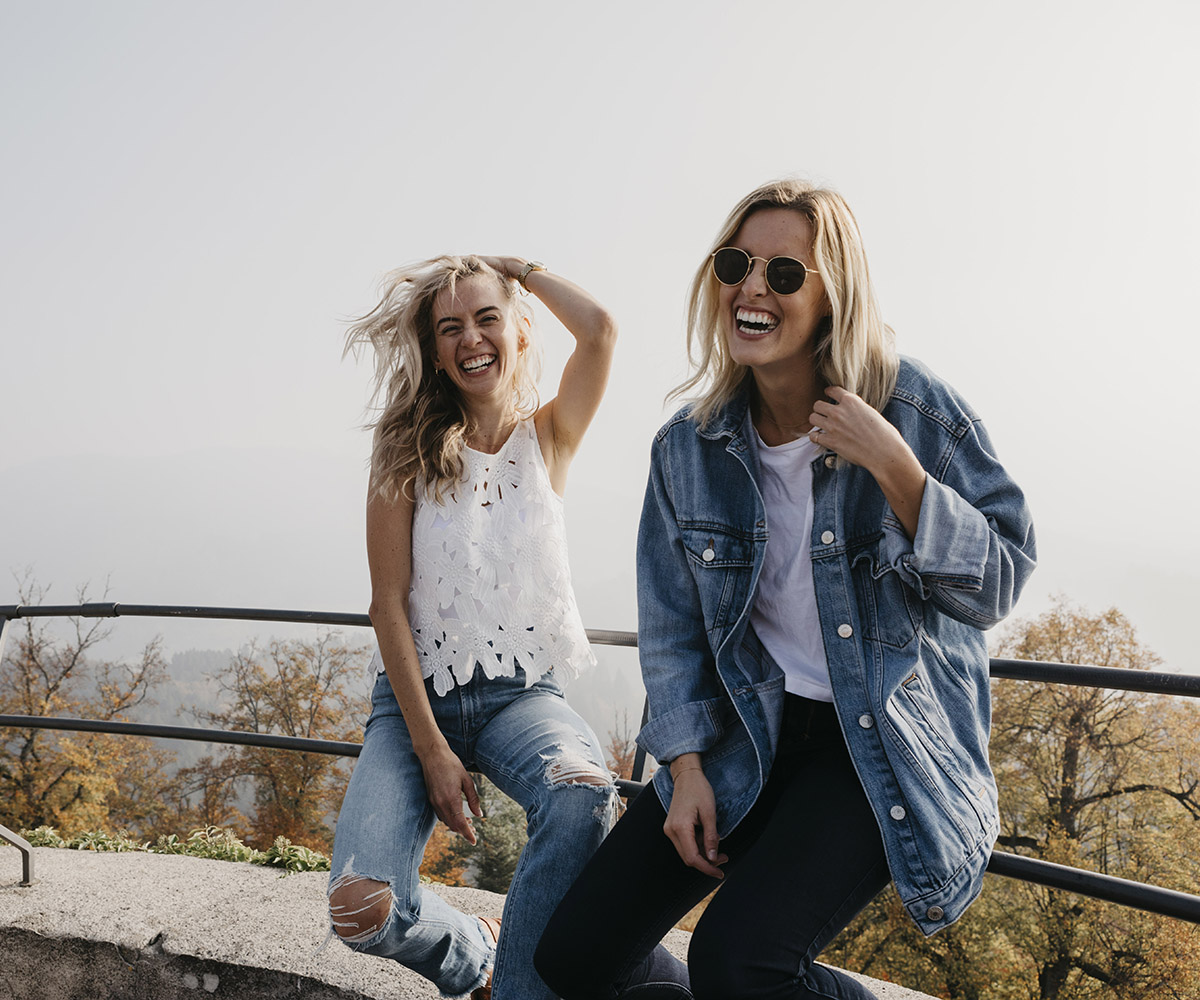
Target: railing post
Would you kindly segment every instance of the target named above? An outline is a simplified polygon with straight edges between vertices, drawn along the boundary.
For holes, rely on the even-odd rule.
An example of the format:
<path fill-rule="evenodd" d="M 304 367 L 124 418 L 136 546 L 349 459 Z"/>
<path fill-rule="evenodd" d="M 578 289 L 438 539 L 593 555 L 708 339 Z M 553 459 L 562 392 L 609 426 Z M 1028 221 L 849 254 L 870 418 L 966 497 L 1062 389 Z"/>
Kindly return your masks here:
<path fill-rule="evenodd" d="M 644 748 L 639 744 L 636 748 L 631 775 L 632 781 L 643 784 L 646 780 L 647 753 Z M 649 710 L 648 697 L 643 702 L 643 708 L 639 730 L 645 727 L 649 719 Z"/>
<path fill-rule="evenodd" d="M 4 614 L 0 621 L 0 663 L 3 663 L 4 652 L 10 626 L 12 619 L 8 614 Z M 11 610 L 15 611 L 18 609 L 14 606 Z"/>
<path fill-rule="evenodd" d="M 32 847 L 26 840 L 4 826 L 0 824 L 0 840 L 4 840 L 16 847 L 22 853 L 22 881 L 18 884 L 24 888 L 35 883 Z M 12 618 L 6 613 L 0 619 L 0 664 L 3 660 L 5 647 Z M 15 606 L 8 610 L 15 612 L 19 609 Z"/>
<path fill-rule="evenodd" d="M 4 840 L 16 847 L 22 853 L 22 881 L 18 884 L 24 888 L 32 885 L 37 881 L 34 877 L 34 865 L 31 844 L 19 835 L 0 824 L 0 840 Z"/>

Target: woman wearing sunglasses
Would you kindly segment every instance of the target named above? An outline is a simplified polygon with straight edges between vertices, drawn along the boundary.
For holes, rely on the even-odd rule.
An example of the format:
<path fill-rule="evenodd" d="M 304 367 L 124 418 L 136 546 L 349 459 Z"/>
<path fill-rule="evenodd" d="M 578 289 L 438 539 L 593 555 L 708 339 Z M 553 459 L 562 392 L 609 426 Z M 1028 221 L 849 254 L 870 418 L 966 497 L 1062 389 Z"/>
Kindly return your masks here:
<path fill-rule="evenodd" d="M 978 417 L 955 391 L 919 363 L 899 357 L 879 314 L 856 221 L 840 195 L 795 180 L 764 185 L 736 205 L 693 281 L 689 307 L 689 347 L 695 372 L 677 391 L 695 396 L 656 436 L 638 541 L 639 647 L 651 715 L 638 740 L 662 765 L 562 901 L 534 956 L 543 978 L 566 1000 L 589 998 L 868 998 L 873 995 L 851 977 L 814 962 L 822 949 L 891 879 L 911 919 L 928 935 L 956 920 L 977 894 L 998 828 L 996 787 L 986 756 L 991 707 L 984 631 L 1006 617 L 1034 565 L 1034 533 L 1022 493 L 1003 468 Z M 655 945 L 669 928 L 718 885 L 692 937 L 686 966 Z"/>
<path fill-rule="evenodd" d="M 376 353 L 376 396 L 384 403 L 375 427 L 367 521 L 367 551 L 372 585 L 371 618 L 378 643 L 371 715 L 337 824 L 329 888 L 331 930 L 356 950 L 392 959 L 433 981 L 443 995 L 516 1000 L 553 1000 L 532 967 L 532 953 L 549 914 L 609 827 L 616 795 L 598 738 L 564 700 L 560 682 L 594 661 L 574 598 L 566 555 L 562 497 L 569 465 L 602 399 L 617 334 L 610 314 L 585 291 L 537 263 L 511 257 L 446 256 L 394 272 L 377 307 L 349 330 L 348 346 L 371 345 Z M 507 897 L 502 925 L 462 913 L 420 885 L 418 869 L 436 818 L 474 844 L 474 828 L 462 805 L 482 816 L 469 768 L 483 773 L 527 811 L 529 835 Z M 530 311 L 516 286 L 540 299 L 576 339 L 555 399 L 539 407 L 536 386 L 541 364 Z"/>

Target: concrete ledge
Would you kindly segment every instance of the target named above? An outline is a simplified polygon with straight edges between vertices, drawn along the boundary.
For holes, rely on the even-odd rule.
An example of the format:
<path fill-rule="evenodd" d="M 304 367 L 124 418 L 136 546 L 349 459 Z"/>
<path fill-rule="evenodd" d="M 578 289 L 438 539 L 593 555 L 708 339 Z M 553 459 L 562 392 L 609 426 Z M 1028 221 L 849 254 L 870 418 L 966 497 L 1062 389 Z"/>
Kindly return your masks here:
<path fill-rule="evenodd" d="M 439 996 L 434 985 L 392 962 L 351 952 L 335 940 L 317 955 L 326 934 L 325 873 L 302 873 L 285 876 L 264 867 L 178 856 L 137 853 L 96 853 L 44 848 L 35 850 L 36 885 L 20 887 L 20 855 L 15 849 L 0 848 L 0 1000 L 61 1000 L 78 997 L 90 1000 L 202 1000 L 207 996 L 254 1000 L 258 998 L 306 997 L 316 1000 L 434 1000 Z M 505 897 L 474 889 L 434 886 L 434 890 L 464 911 L 499 917 Z M 858 976 L 882 1000 L 920 1000 L 924 995 Z M 675 931 L 666 942 L 675 954 L 685 955 L 689 935 Z"/>

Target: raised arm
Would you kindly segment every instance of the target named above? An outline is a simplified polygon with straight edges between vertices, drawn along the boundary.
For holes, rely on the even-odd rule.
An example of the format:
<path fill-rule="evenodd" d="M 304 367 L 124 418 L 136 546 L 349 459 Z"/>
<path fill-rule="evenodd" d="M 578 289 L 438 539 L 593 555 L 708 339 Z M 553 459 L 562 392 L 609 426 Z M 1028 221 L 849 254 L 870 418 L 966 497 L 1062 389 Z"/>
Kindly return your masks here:
<path fill-rule="evenodd" d="M 529 270 L 524 279 L 525 288 L 545 304 L 576 340 L 575 350 L 565 364 L 556 396 L 542 407 L 536 418 L 538 433 L 553 488 L 561 495 L 565 488 L 567 470 L 600 404 L 608 381 L 618 329 L 613 316 L 589 293 L 566 278 L 545 269 Z M 517 257 L 483 257 L 489 266 L 515 280 L 526 270 L 527 261 Z"/>
<path fill-rule="evenodd" d="M 367 552 L 372 585 L 372 598 L 369 612 L 386 672 L 422 766 L 429 798 L 440 821 L 474 845 L 476 838 L 471 820 L 461 810 L 464 795 L 474 816 L 483 816 L 474 783 L 436 724 L 428 698 L 408 617 L 408 601 L 412 568 L 412 527 L 414 503 L 402 495 L 395 504 L 373 495 L 367 506 Z"/>

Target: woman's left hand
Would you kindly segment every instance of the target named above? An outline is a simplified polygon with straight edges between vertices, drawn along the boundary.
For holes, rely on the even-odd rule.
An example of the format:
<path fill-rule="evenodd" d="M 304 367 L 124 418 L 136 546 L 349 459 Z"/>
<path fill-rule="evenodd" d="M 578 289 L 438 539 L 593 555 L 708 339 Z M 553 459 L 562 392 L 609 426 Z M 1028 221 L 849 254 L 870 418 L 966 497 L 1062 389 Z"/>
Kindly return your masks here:
<path fill-rule="evenodd" d="M 911 539 L 915 539 L 926 473 L 912 450 L 896 428 L 877 411 L 855 394 L 837 386 L 830 386 L 826 391 L 827 400 L 817 400 L 808 419 L 814 429 L 808 434 L 811 441 L 834 452 L 847 461 L 863 468 L 872 474 Z"/>

